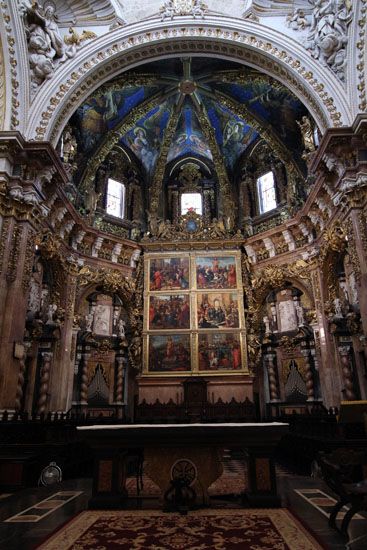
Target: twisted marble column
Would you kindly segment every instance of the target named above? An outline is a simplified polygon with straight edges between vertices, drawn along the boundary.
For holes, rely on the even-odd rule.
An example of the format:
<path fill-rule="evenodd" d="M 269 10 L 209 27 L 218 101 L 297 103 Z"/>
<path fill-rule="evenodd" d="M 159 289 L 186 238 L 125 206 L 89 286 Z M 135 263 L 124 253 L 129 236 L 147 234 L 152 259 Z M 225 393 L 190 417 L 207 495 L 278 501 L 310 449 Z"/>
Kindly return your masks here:
<path fill-rule="evenodd" d="M 356 396 L 354 392 L 353 374 L 352 369 L 350 354 L 350 346 L 342 346 L 338 348 L 340 356 L 342 365 L 342 372 L 345 391 L 345 396 L 348 401 L 352 401 L 356 399 Z"/>
<path fill-rule="evenodd" d="M 271 402 L 275 402 L 279 401 L 279 391 L 275 367 L 275 361 L 276 355 L 273 353 L 269 353 L 264 356 L 265 357 L 267 372 L 268 372 L 269 388 L 270 398 Z"/>
<path fill-rule="evenodd" d="M 314 401 L 314 382 L 311 363 L 310 361 L 311 357 L 310 354 L 310 350 L 302 350 L 301 352 L 305 359 L 305 379 L 307 394 L 307 401 Z"/>
<path fill-rule="evenodd" d="M 42 360 L 41 375 L 40 384 L 39 397 L 37 405 L 37 414 L 40 415 L 45 413 L 47 404 L 48 394 L 50 375 L 51 363 L 53 354 L 49 352 L 43 352 L 42 355 Z"/>
<path fill-rule="evenodd" d="M 84 353 L 82 356 L 82 369 L 81 373 L 80 394 L 80 399 L 81 405 L 87 405 L 88 403 L 88 363 L 87 365 L 88 354 Z"/>
<path fill-rule="evenodd" d="M 123 400 L 124 380 L 125 375 L 124 370 L 125 370 L 124 359 L 123 357 L 118 357 L 116 358 L 117 366 L 117 370 L 116 391 L 116 403 L 120 405 L 123 404 Z"/>
<path fill-rule="evenodd" d="M 25 363 L 25 353 L 19 361 L 20 371 L 19 369 L 17 384 L 15 403 L 15 409 L 16 411 L 20 411 L 24 392 L 23 393 L 24 382 L 25 380 L 24 375 L 26 366 Z"/>

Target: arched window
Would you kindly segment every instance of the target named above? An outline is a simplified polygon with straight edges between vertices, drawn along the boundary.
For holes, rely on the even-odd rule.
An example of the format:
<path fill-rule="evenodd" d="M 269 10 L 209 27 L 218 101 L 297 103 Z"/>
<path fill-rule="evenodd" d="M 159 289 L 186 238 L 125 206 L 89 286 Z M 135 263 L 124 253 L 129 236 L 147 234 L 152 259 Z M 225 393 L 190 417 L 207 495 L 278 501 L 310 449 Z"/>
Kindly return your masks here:
<path fill-rule="evenodd" d="M 124 218 L 125 204 L 125 185 L 113 179 L 109 178 L 108 180 L 107 189 L 106 212 L 111 215 L 122 219 Z"/>
<path fill-rule="evenodd" d="M 181 193 L 181 215 L 185 215 L 186 213 L 190 211 L 194 212 L 199 215 L 202 215 L 202 197 L 201 193 Z"/>
<path fill-rule="evenodd" d="M 259 209 L 261 215 L 277 207 L 275 188 L 275 184 L 273 175 L 273 171 L 269 171 L 257 179 L 257 188 L 259 203 Z"/>

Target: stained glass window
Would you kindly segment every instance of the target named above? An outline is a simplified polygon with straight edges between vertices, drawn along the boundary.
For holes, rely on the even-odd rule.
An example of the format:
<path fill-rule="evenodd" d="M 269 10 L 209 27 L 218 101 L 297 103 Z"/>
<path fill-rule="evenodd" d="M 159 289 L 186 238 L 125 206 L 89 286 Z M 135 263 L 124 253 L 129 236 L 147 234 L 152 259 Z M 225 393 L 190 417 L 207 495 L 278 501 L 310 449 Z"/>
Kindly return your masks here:
<path fill-rule="evenodd" d="M 260 214 L 265 213 L 277 207 L 274 178 L 272 171 L 270 171 L 258 178 L 257 182 L 257 186 L 259 202 L 259 206 Z"/>
<path fill-rule="evenodd" d="M 109 178 L 107 186 L 107 198 L 106 209 L 107 213 L 115 217 L 124 218 L 125 194 L 125 185 L 113 179 Z"/>
<path fill-rule="evenodd" d="M 185 215 L 186 213 L 190 211 L 194 212 L 199 215 L 202 215 L 202 195 L 199 193 L 181 193 L 181 215 Z"/>

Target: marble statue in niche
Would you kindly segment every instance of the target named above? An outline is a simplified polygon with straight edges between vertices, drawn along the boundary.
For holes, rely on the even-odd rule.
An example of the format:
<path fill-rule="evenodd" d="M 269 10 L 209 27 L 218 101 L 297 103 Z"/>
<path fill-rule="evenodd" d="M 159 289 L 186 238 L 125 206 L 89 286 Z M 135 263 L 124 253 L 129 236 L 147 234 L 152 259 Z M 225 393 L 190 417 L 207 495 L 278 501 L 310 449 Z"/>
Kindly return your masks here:
<path fill-rule="evenodd" d="M 52 304 L 49 305 L 47 311 L 47 319 L 46 323 L 47 325 L 51 325 L 54 324 L 54 319 L 57 309 L 57 305 L 52 303 Z"/>
<path fill-rule="evenodd" d="M 311 121 L 308 116 L 303 116 L 301 120 L 296 122 L 300 129 L 302 137 L 304 148 L 305 148 L 304 153 L 306 155 L 309 153 L 314 152 L 316 148 L 315 146 L 314 133 Z"/>
<path fill-rule="evenodd" d="M 123 339 L 125 339 L 126 335 L 125 333 L 126 325 L 125 313 L 124 312 L 122 306 L 118 305 L 114 305 L 113 318 L 113 336 L 117 336 Z"/>
<path fill-rule="evenodd" d="M 85 319 L 86 327 L 86 331 L 91 332 L 93 327 L 94 315 L 94 311 L 95 307 L 93 306 L 92 306 L 87 314 L 86 313 Z"/>
<path fill-rule="evenodd" d="M 124 320 L 122 319 L 121 318 L 118 322 L 118 336 L 121 338 L 125 338 L 125 324 L 126 324 Z"/>
<path fill-rule="evenodd" d="M 304 312 L 304 311 L 303 307 L 300 302 L 297 301 L 295 304 L 296 313 L 297 317 L 298 327 L 301 327 L 305 325 Z"/>
<path fill-rule="evenodd" d="M 350 302 L 353 304 L 357 304 L 359 303 L 358 290 L 355 275 L 353 272 L 349 274 L 348 279 L 348 285 L 350 292 Z"/>
<path fill-rule="evenodd" d="M 30 282 L 30 291 L 28 301 L 28 311 L 34 314 L 41 310 L 42 289 L 43 267 L 41 263 L 38 259 L 34 266 Z"/>
<path fill-rule="evenodd" d="M 342 318 L 343 317 L 342 304 L 341 300 L 338 297 L 334 299 L 333 304 L 334 302 L 335 317 L 340 318 Z"/>
<path fill-rule="evenodd" d="M 264 316 L 263 319 L 263 320 L 265 327 L 265 333 L 266 335 L 271 333 L 270 326 L 270 320 L 268 316 Z"/>

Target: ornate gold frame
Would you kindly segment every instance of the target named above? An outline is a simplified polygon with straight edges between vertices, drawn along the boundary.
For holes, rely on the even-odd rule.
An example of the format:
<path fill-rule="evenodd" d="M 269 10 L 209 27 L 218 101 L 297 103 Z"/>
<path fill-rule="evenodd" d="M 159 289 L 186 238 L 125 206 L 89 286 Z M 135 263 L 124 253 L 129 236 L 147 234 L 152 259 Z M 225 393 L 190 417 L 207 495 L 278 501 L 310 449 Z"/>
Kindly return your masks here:
<path fill-rule="evenodd" d="M 234 249 L 204 251 L 203 250 L 182 252 L 148 252 L 144 254 L 144 302 L 143 347 L 143 376 L 173 377 L 194 375 L 195 376 L 237 376 L 249 373 L 247 363 L 245 319 L 244 315 L 243 292 L 241 268 L 241 251 Z M 235 371 L 222 369 L 213 371 L 209 370 L 199 372 L 198 346 L 199 334 L 239 334 L 242 368 Z M 191 371 L 159 371 L 153 372 L 149 371 L 149 337 L 155 335 L 189 334 L 191 349 Z M 239 328 L 199 329 L 197 322 L 197 300 L 198 294 L 217 294 L 220 293 L 237 294 L 239 321 Z M 190 296 L 190 329 L 159 329 L 149 329 L 149 308 L 150 296 L 155 295 L 186 295 Z M 201 257 L 234 257 L 236 269 L 236 284 L 235 288 L 211 289 L 205 289 L 197 288 L 196 271 L 196 258 Z M 189 260 L 189 287 L 185 289 L 164 290 L 156 291 L 150 290 L 150 274 L 151 260 L 156 259 L 182 258 L 186 256 Z"/>

